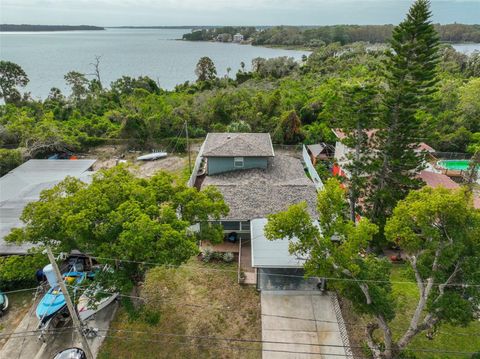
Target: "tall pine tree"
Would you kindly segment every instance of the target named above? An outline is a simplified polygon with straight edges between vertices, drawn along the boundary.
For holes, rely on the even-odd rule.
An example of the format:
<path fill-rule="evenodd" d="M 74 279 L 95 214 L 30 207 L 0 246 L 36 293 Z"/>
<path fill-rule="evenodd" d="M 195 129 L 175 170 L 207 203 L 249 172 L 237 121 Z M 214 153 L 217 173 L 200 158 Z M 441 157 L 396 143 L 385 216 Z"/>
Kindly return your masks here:
<path fill-rule="evenodd" d="M 377 127 L 378 103 L 377 99 L 378 97 L 377 85 L 367 79 L 359 78 L 355 78 L 340 85 L 333 102 L 325 104 L 326 110 L 331 112 L 332 116 L 338 119 L 341 128 L 346 137 L 341 140 L 347 147 L 353 149 L 346 154 L 345 162 L 342 166 L 347 175 L 347 180 L 348 196 L 350 211 L 350 219 L 355 222 L 359 204 L 359 200 L 365 196 L 365 190 L 368 180 L 368 176 L 371 172 L 372 145 L 370 140 L 373 129 Z"/>
<path fill-rule="evenodd" d="M 429 0 L 416 0 L 411 7 L 405 20 L 395 27 L 391 38 L 391 48 L 385 62 L 385 70 L 386 88 L 383 102 L 384 110 L 381 121 L 382 123 L 375 137 L 376 154 L 375 165 L 367 201 L 371 219 L 383 229 L 386 219 L 391 213 L 397 202 L 405 197 L 410 190 L 417 188 L 422 184 L 415 176 L 422 167 L 422 155 L 416 152 L 421 137 L 420 133 L 420 123 L 416 116 L 417 111 L 427 109 L 432 106 L 433 100 L 431 96 L 435 90 L 438 55 L 439 39 L 434 27 L 430 21 L 431 16 Z"/>

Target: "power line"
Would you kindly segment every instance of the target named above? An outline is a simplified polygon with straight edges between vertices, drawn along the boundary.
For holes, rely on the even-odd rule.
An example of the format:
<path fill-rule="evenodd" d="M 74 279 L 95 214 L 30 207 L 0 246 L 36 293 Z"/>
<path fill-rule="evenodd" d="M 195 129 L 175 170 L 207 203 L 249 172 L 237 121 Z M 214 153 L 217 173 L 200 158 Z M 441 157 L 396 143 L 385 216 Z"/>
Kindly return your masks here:
<path fill-rule="evenodd" d="M 263 314 L 262 312 L 261 316 L 268 317 L 280 318 L 285 319 L 290 319 L 304 321 L 325 323 L 338 324 L 338 321 L 326 320 L 321 319 L 305 318 L 290 316 L 270 314 Z M 178 303 L 178 301 L 173 298 L 169 300 L 162 300 L 159 302 L 168 304 L 173 303 L 179 306 L 189 306 L 197 308 L 211 308 L 221 310 L 236 311 L 236 309 L 224 306 L 218 307 L 218 308 L 212 305 L 209 306 L 205 305 L 201 305 L 186 303 Z M 480 333 L 463 333 L 455 332 L 451 333 L 441 332 L 437 332 L 437 333 L 453 337 L 457 334 L 461 336 L 475 336 L 480 335 Z M 145 301 L 146 299 L 142 297 L 120 294 L 118 294 L 119 297 L 123 297 Z M 345 325 L 366 328 L 367 325 L 355 322 L 356 323 L 348 322 L 344 322 Z M 406 328 L 397 326 L 390 325 L 391 328 L 396 329 L 404 330 Z M 98 290 L 97 292 L 105 294 L 112 294 L 112 293 Z M 315 332 L 340 332 L 338 331 L 317 331 Z"/>
<path fill-rule="evenodd" d="M 296 320 L 326 323 L 338 324 L 338 321 L 333 321 L 318 319 L 308 318 L 304 318 L 292 316 L 269 314 L 260 314 L 263 316 L 268 317 L 272 317 L 286 319 L 292 319 Z M 198 308 L 211 308 L 221 310 L 226 310 L 235 311 L 235 308 L 230 308 L 226 306 L 221 306 L 217 308 L 212 305 L 210 306 L 194 304 L 186 303 L 182 303 L 181 306 L 188 306 Z M 452 336 L 456 335 L 467 336 L 473 336 L 480 335 L 480 333 L 462 333 L 454 332 L 452 333 L 438 332 L 436 333 Z M 147 299 L 143 297 L 123 294 L 119 294 L 119 296 L 127 298 L 140 300 L 144 301 Z M 367 325 L 356 322 L 344 322 L 346 326 L 367 327 Z M 162 300 L 159 302 L 168 304 L 177 301 L 173 298 L 167 300 Z M 38 289 L 36 288 L 30 288 L 18 290 L 17 291 L 5 292 L 4 293 L 18 292 L 31 290 Z M 104 294 L 112 294 L 111 292 L 103 291 L 97 291 Z M 390 328 L 405 329 L 404 327 L 392 326 Z"/>
<path fill-rule="evenodd" d="M 36 287 L 32 288 L 28 288 L 15 290 L 7 291 L 2 291 L 3 294 L 7 294 L 21 292 L 37 290 L 40 287 Z"/>
<path fill-rule="evenodd" d="M 111 329 L 97 329 L 101 332 L 106 332 L 110 331 L 130 333 L 145 334 L 163 337 L 172 337 L 192 339 L 207 340 L 245 343 L 258 344 L 300 345 L 315 347 L 338 348 L 363 349 L 363 346 L 349 346 L 333 344 L 322 344 L 308 343 L 288 342 L 233 338 L 229 338 L 209 336 L 188 335 L 184 334 L 151 332 L 145 331 L 123 330 L 109 328 Z M 405 350 L 416 352 L 461 355 L 473 355 L 475 352 L 422 348 L 406 348 Z M 253 350 L 273 352 L 280 352 L 302 354 L 313 354 L 320 355 L 322 353 L 297 351 L 289 351 L 270 349 L 260 349 L 242 346 L 220 346 L 216 345 L 215 347 L 236 350 Z M 125 336 L 99 335 L 99 337 L 108 338 L 132 340 L 148 342 L 163 342 L 165 341 L 142 338 Z M 17 334 L 24 334 L 21 336 L 15 336 L 15 338 L 28 337 L 35 336 L 35 333 L 27 334 L 20 332 Z M 345 354 L 325 353 L 323 355 L 348 356 Z M 201 346 L 199 343 L 187 343 L 188 345 Z M 60 333 L 64 330 L 60 331 L 49 331 L 51 334 Z M 208 346 L 213 347 L 210 343 Z"/>
<path fill-rule="evenodd" d="M 294 354 L 315 355 L 324 356 L 347 357 L 351 355 L 336 353 L 327 353 L 317 352 L 297 351 L 289 350 L 271 349 L 255 348 L 251 347 L 241 346 L 226 346 L 207 344 L 194 343 L 182 342 L 181 343 L 177 342 L 176 344 L 188 346 L 203 347 L 209 348 L 224 349 L 242 351 L 242 350 L 247 351 L 273 352 L 279 353 Z M 130 340 L 135 340 L 149 342 L 153 342 L 162 343 L 165 341 L 134 338 L 130 337 L 118 336 L 105 335 L 103 336 L 99 335 L 100 337 L 107 338 L 119 339 Z"/>
<path fill-rule="evenodd" d="M 189 268 L 197 270 L 213 271 L 228 272 L 237 272 L 237 270 L 231 270 L 219 268 L 202 268 L 185 265 L 176 266 L 176 265 L 151 262 L 143 261 L 137 261 L 125 259 L 94 256 L 90 256 L 91 258 L 103 260 L 117 261 L 121 262 L 156 266 L 160 266 L 172 268 Z M 413 281 L 399 281 L 377 280 L 366 279 L 350 278 L 322 277 L 327 280 L 336 281 L 356 282 L 367 283 L 375 283 L 398 284 L 413 284 L 418 285 L 418 283 Z M 275 273 L 262 273 L 259 275 L 269 276 L 286 277 L 301 278 L 305 278 L 305 276 L 299 275 L 294 275 Z M 480 284 L 454 283 L 449 283 L 444 286 L 470 287 L 480 287 Z M 433 285 L 439 286 L 445 283 L 433 283 Z M 428 283 L 423 281 L 422 284 L 426 285 Z"/>
<path fill-rule="evenodd" d="M 228 338 L 208 336 L 188 335 L 169 333 L 153 333 L 145 331 L 132 331 L 109 329 L 112 331 L 123 332 L 140 333 L 164 337 L 178 337 L 192 339 L 209 340 L 233 342 L 263 344 L 274 344 L 314 346 L 332 348 L 342 348 L 363 349 L 363 346 L 349 346 L 333 344 L 319 344 L 307 343 L 287 342 L 283 342 L 263 340 L 258 340 L 234 338 Z M 416 352 L 437 353 L 467 355 L 471 355 L 476 352 L 470 352 L 447 350 L 424 348 L 408 348 L 407 350 Z M 134 340 L 145 341 L 150 341 L 149 339 L 126 337 L 120 337 L 128 340 L 130 338 Z M 108 329 L 99 329 L 99 331 L 108 331 Z"/>
<path fill-rule="evenodd" d="M 189 306 L 197 308 L 211 308 L 220 310 L 235 311 L 237 310 L 235 308 L 231 308 L 227 306 L 222 306 L 218 307 L 211 305 L 202 305 L 186 303 L 179 303 L 176 299 L 172 298 L 168 300 L 160 300 L 161 303 L 167 303 L 165 304 L 173 303 L 179 306 Z M 269 317 L 273 317 L 287 319 L 292 319 L 296 320 L 318 322 L 325 323 L 338 324 L 338 321 L 323 320 L 321 319 L 305 318 L 290 316 L 270 314 L 261 314 L 261 316 Z M 122 294 L 118 294 L 119 297 L 123 297 L 145 301 L 146 298 L 138 296 L 134 296 Z M 358 323 L 344 322 L 344 324 L 350 326 L 367 327 L 367 325 Z M 97 290 L 98 293 L 107 294 L 113 294 L 110 292 Z M 400 329 L 405 329 L 404 327 L 390 326 L 391 328 Z M 441 333 L 443 334 L 453 336 L 453 333 Z M 316 331 L 319 332 L 335 332 L 333 331 Z"/>

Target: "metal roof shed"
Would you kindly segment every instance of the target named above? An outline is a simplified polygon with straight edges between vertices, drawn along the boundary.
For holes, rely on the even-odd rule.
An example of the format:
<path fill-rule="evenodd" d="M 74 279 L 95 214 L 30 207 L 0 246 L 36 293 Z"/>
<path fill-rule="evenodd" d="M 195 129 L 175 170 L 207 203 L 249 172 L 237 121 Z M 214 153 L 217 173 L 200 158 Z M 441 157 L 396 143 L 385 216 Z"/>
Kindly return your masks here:
<path fill-rule="evenodd" d="M 258 218 L 250 221 L 252 243 L 251 247 L 252 253 L 252 267 L 263 268 L 302 268 L 305 261 L 304 259 L 297 258 L 296 256 L 289 253 L 289 245 L 290 241 L 287 239 L 283 239 L 271 241 L 265 238 L 264 227 L 268 221 L 266 218 Z M 294 239 L 291 241 L 295 241 L 299 239 Z"/>
<path fill-rule="evenodd" d="M 29 160 L 0 178 L 0 255 L 25 254 L 33 246 L 29 244 L 18 245 L 7 243 L 2 239 L 9 234 L 12 228 L 20 227 L 24 224 L 19 220 L 25 206 L 30 202 L 38 200 L 42 190 L 53 187 L 68 176 L 76 177 L 86 182 L 89 180 L 90 169 L 96 160 Z"/>

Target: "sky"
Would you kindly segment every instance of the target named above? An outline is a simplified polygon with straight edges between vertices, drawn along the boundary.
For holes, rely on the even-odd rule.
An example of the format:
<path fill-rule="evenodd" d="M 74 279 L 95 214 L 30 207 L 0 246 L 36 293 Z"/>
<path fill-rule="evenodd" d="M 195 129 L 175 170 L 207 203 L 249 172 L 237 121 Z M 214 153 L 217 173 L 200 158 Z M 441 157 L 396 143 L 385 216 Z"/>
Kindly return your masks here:
<path fill-rule="evenodd" d="M 395 24 L 401 21 L 413 0 L 0 0 L 0 23 L 20 24 L 89 25 L 105 26 L 200 25 L 326 25 L 339 24 Z M 470 24 L 480 23 L 480 0 L 432 0 L 433 21 L 444 24 L 456 22 Z"/>

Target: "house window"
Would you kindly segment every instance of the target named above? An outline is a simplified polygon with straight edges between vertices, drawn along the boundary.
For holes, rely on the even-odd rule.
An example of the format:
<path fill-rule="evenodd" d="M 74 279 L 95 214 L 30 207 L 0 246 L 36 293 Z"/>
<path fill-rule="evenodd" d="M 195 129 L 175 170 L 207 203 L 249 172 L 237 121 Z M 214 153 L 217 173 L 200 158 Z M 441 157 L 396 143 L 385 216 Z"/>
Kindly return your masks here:
<path fill-rule="evenodd" d="M 250 231 L 250 221 L 242 221 L 241 224 L 241 230 L 244 231 Z"/>
<path fill-rule="evenodd" d="M 224 230 L 227 231 L 236 231 L 240 230 L 240 222 L 234 221 L 223 221 L 221 222 Z"/>
<path fill-rule="evenodd" d="M 244 166 L 244 158 L 242 157 L 234 157 L 234 168 L 243 168 Z"/>

